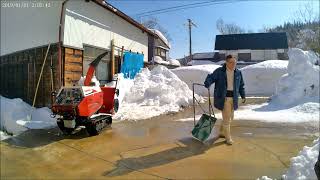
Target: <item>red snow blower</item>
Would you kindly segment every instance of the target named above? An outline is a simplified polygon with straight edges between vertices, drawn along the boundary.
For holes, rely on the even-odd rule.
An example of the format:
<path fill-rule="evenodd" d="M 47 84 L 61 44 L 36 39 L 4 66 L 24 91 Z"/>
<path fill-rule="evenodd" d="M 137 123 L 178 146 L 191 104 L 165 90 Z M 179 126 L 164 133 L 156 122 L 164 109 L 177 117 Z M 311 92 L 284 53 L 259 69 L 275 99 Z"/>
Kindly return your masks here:
<path fill-rule="evenodd" d="M 61 87 L 58 93 L 53 92 L 52 94 L 55 100 L 52 107 L 52 116 L 57 118 L 57 124 L 61 131 L 65 134 L 72 134 L 76 129 L 84 126 L 89 134 L 90 135 L 97 135 L 102 129 L 106 127 L 111 126 L 112 122 L 112 117 L 118 109 L 119 103 L 117 98 L 114 98 L 119 95 L 119 90 L 115 88 L 117 88 L 117 79 L 115 87 L 105 87 L 91 86 L 91 80 L 96 68 L 100 61 L 109 52 L 106 52 L 99 55 L 95 60 L 91 62 L 88 70 L 86 76 L 83 86 L 65 87 Z"/>

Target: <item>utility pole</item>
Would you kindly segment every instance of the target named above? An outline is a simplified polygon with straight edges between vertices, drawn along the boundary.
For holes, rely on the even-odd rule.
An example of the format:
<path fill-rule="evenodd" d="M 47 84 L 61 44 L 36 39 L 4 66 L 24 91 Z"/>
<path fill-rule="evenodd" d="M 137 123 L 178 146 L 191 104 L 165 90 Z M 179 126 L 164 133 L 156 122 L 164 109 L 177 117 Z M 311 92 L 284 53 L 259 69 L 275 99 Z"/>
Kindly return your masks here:
<path fill-rule="evenodd" d="M 189 62 L 192 61 L 192 34 L 191 36 L 192 32 L 191 34 L 192 30 L 192 26 L 198 27 L 196 26 L 197 25 L 193 23 L 191 19 L 188 19 L 188 23 L 189 33 L 189 58 L 190 58 Z"/>

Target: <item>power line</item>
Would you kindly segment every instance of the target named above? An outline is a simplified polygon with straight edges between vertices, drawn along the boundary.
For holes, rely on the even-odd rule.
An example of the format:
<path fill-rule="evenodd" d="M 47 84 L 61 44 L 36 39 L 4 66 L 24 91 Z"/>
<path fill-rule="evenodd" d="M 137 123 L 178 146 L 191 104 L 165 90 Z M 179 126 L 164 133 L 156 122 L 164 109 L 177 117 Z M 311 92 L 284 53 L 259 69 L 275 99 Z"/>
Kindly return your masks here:
<path fill-rule="evenodd" d="M 214 0 L 210 1 L 208 1 L 195 3 L 180 5 L 178 6 L 174 6 L 166 8 L 155 10 L 145 12 L 141 13 L 135 14 L 135 16 L 139 16 L 151 13 L 159 12 L 160 11 L 174 9 L 183 7 L 190 6 L 194 5 L 207 3 L 210 2 L 214 2 Z"/>
<path fill-rule="evenodd" d="M 176 11 L 181 10 L 193 8 L 201 7 L 210 5 L 223 4 L 242 1 L 248 1 L 246 0 L 218 0 L 220 1 L 214 0 L 216 1 L 208 1 L 199 3 L 195 3 L 184 5 L 176 6 L 162 9 L 145 12 L 134 15 L 135 17 L 139 18 L 143 17 L 148 16 L 165 13 L 168 12 Z"/>

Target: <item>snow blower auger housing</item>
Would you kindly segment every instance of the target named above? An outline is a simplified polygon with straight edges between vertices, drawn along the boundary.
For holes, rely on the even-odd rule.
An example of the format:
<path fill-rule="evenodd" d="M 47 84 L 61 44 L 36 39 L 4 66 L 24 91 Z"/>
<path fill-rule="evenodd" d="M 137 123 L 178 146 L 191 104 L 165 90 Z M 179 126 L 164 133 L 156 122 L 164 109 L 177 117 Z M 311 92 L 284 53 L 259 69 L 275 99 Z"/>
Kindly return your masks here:
<path fill-rule="evenodd" d="M 106 87 L 90 86 L 91 82 L 95 69 L 99 62 L 108 52 L 105 52 L 97 57 L 92 63 L 91 61 L 83 86 L 65 87 L 61 87 L 57 94 L 53 93 L 54 98 L 55 100 L 52 107 L 53 116 L 57 118 L 57 124 L 61 131 L 65 134 L 71 134 L 75 130 L 81 126 L 85 126 L 86 129 L 89 135 L 97 135 L 104 128 L 112 125 L 112 117 L 117 110 L 119 105 L 117 97 L 119 92 L 117 88 L 117 80 L 115 87 Z"/>

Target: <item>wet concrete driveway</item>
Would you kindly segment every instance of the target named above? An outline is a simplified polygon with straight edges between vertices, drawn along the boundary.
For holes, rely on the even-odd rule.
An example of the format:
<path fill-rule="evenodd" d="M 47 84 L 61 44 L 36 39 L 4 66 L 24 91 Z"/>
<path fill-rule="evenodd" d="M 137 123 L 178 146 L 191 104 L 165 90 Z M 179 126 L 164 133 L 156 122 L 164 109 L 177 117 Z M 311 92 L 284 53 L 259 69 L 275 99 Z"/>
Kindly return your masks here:
<path fill-rule="evenodd" d="M 190 132 L 193 127 L 193 121 L 176 121 L 180 119 L 192 117 L 192 109 L 188 108 L 178 113 L 135 122 L 125 121 L 113 124 L 111 129 L 107 129 L 97 136 L 89 137 L 84 130 L 75 135 L 69 136 L 62 136 L 58 129 L 28 131 L 16 137 L 1 142 L 1 179 L 105 179 L 109 178 L 120 179 L 255 179 L 264 175 L 279 179 L 289 166 L 291 157 L 296 156 L 304 145 L 310 145 L 319 131 L 318 125 L 312 124 L 266 123 L 255 121 L 234 121 L 232 125 L 232 133 L 235 144 L 227 147 L 222 138 L 213 143 L 211 138 L 204 144 L 192 138 Z M 262 100 L 251 100 L 251 104 Z M 202 113 L 197 107 L 197 114 Z"/>

